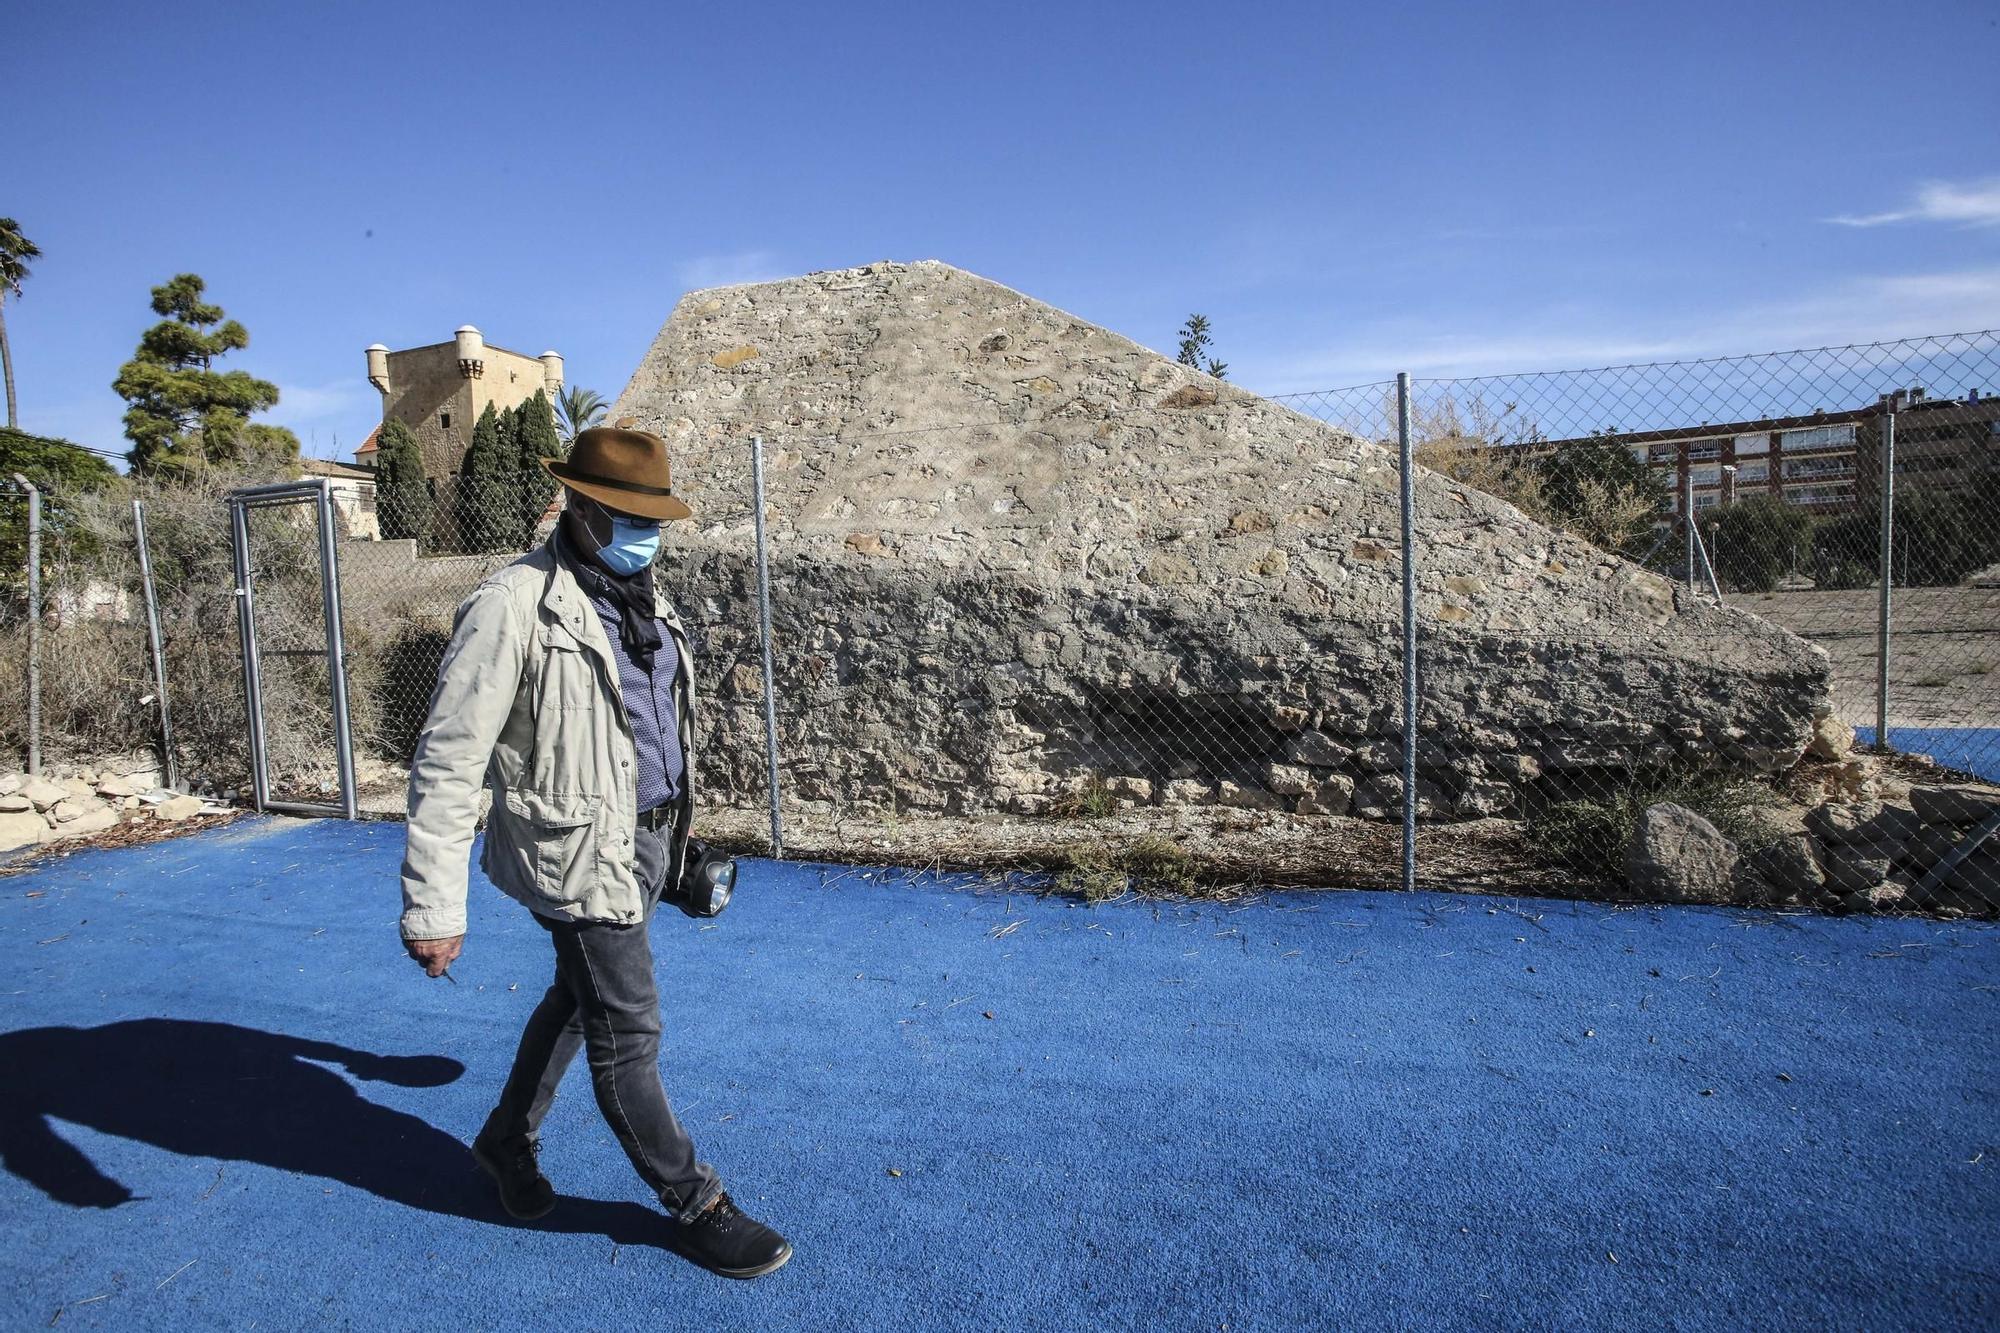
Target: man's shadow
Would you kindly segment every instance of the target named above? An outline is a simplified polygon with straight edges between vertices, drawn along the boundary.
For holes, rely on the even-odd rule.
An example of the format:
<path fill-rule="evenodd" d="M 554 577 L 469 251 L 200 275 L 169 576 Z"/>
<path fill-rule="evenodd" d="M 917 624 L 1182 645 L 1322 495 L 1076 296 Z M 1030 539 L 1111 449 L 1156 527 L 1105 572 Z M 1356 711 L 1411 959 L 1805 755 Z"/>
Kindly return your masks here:
<path fill-rule="evenodd" d="M 441 1056 L 382 1056 L 321 1042 L 220 1023 L 155 1018 L 118 1022 L 92 1028 L 46 1027 L 0 1033 L 0 1165 L 58 1202 L 78 1207 L 114 1208 L 136 1197 L 55 1131 L 51 1117 L 190 1156 L 254 1163 L 338 1182 L 412 1208 L 484 1222 L 571 1234 L 602 1234 L 621 1244 L 669 1245 L 666 1214 L 635 1203 L 561 1199 L 553 1213 L 535 1222 L 516 1222 L 499 1209 L 490 1180 L 478 1171 L 467 1145 L 414 1116 L 369 1101 L 338 1075 L 309 1061 L 341 1065 L 357 1079 L 411 1087 L 442 1087 L 464 1074 L 460 1062 Z"/>

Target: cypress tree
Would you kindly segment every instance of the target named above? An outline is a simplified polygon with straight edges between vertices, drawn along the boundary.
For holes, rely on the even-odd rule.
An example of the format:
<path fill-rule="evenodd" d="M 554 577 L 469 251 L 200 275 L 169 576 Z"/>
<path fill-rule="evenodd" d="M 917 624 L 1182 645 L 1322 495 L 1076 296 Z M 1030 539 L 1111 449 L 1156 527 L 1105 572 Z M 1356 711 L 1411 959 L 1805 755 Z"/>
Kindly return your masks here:
<path fill-rule="evenodd" d="M 538 390 L 533 398 L 521 405 L 516 436 L 522 503 L 520 514 L 520 544 L 524 547 L 532 540 L 535 529 L 554 498 L 558 484 L 541 465 L 541 459 L 562 457 L 563 447 L 552 407 L 544 392 Z"/>
<path fill-rule="evenodd" d="M 431 503 L 425 477 L 421 451 L 414 433 L 403 422 L 392 419 L 384 422 L 378 436 L 376 487 L 378 521 L 382 537 L 386 539 L 423 539 L 428 527 Z"/>
<path fill-rule="evenodd" d="M 510 448 L 512 432 L 503 428 L 501 416 L 490 402 L 478 417 L 462 466 L 458 502 L 455 506 L 463 550 L 471 553 L 504 549 L 512 538 L 513 515 L 518 505 L 515 484 L 517 463 Z"/>

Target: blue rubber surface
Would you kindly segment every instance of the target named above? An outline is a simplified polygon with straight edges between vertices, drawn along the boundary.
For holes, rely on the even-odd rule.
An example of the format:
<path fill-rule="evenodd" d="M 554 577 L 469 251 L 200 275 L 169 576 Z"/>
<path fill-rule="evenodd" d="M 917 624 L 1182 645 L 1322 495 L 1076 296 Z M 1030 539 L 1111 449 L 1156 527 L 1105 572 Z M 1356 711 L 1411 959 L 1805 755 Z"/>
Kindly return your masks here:
<path fill-rule="evenodd" d="M 551 965 L 543 932 L 482 883 L 457 985 L 423 979 L 394 937 L 399 826 L 257 821 L 144 849 L 85 853 L 0 883 L 5 1173 L 0 1173 L 0 1307 L 13 1327 L 114 1328 L 1008 1329 L 1378 1327 L 1976 1328 L 2000 1317 L 1998 936 L 1991 926 L 1367 893 L 1280 894 L 1246 906 L 1070 903 L 825 867 L 747 863 L 737 902 L 711 929 L 673 915 L 658 934 L 668 1089 L 733 1193 L 795 1240 L 791 1265 L 750 1285 L 710 1278 L 657 1246 L 660 1222 L 574 1071 L 546 1126 L 545 1166 L 566 1198 L 542 1224 L 508 1222 L 465 1151 Z"/>
<path fill-rule="evenodd" d="M 1929 755 L 1940 764 L 1977 775 L 1989 781 L 2000 782 L 2000 728 L 1900 728 L 1888 728 L 1891 747 L 1899 751 Z M 1863 745 L 1874 745 L 1875 728 L 1856 727 L 1856 740 Z"/>

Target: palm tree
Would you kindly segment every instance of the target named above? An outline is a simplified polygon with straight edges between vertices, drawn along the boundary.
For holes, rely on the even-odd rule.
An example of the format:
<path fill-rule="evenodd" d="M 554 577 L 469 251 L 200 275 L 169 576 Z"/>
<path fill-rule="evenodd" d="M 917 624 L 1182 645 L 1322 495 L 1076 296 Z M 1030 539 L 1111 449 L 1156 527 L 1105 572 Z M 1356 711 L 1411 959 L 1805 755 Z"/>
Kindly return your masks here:
<path fill-rule="evenodd" d="M 576 386 L 566 386 L 558 392 L 557 405 L 565 448 L 572 442 L 577 434 L 595 424 L 606 412 L 608 405 L 596 391 Z"/>
<path fill-rule="evenodd" d="M 22 234 L 17 222 L 11 218 L 0 218 L 0 368 L 4 368 L 8 428 L 19 429 L 15 382 L 4 314 L 4 302 L 8 294 L 19 297 L 25 279 L 31 274 L 25 260 L 40 258 L 41 250 Z"/>

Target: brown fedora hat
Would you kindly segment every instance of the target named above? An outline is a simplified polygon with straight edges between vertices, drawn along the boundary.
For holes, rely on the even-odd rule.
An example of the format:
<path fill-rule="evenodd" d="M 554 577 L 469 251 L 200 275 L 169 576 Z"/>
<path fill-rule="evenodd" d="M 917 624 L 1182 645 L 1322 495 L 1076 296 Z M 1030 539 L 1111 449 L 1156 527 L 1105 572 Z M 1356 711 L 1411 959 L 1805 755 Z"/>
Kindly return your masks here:
<path fill-rule="evenodd" d="M 633 419 L 625 418 L 613 425 L 588 428 L 578 434 L 566 459 L 542 459 L 543 466 L 567 487 L 622 513 L 658 520 L 674 520 L 690 517 L 691 510 L 673 494 L 666 442 L 658 435 L 638 428 Z"/>

